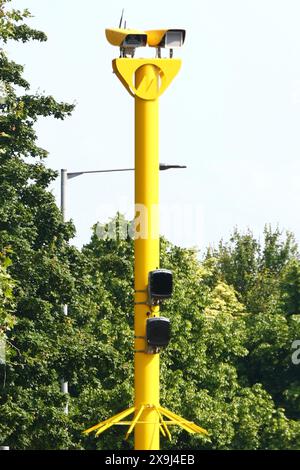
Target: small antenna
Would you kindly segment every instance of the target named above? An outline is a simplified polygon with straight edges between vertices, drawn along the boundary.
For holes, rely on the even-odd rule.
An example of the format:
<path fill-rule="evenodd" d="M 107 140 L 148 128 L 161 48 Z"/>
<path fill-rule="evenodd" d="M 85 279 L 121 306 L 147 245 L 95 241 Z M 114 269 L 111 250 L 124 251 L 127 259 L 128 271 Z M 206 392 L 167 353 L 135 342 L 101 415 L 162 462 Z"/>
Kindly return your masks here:
<path fill-rule="evenodd" d="M 119 24 L 119 28 L 123 27 L 122 26 L 124 12 L 124 8 L 123 7 L 122 12 Z"/>

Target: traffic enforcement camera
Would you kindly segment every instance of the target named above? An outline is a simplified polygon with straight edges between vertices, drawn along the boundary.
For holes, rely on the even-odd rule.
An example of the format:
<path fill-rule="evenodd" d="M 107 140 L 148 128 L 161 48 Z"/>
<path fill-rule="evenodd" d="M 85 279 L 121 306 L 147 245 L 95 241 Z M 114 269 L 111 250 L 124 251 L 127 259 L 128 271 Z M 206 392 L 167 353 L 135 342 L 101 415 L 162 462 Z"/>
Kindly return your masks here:
<path fill-rule="evenodd" d="M 157 305 L 161 301 L 169 298 L 172 296 L 173 286 L 173 276 L 171 271 L 164 269 L 158 269 L 153 271 L 149 272 L 148 285 L 148 297 L 150 305 Z"/>
<path fill-rule="evenodd" d="M 119 47 L 123 56 L 130 54 L 132 57 L 134 54 L 134 52 L 137 47 L 145 47 L 147 44 L 147 34 L 142 31 L 131 29 L 114 28 L 116 29 L 106 29 L 105 31 L 108 42 L 112 45 Z"/>
<path fill-rule="evenodd" d="M 146 353 L 150 354 L 154 354 L 159 353 L 161 349 L 165 348 L 169 344 L 171 332 L 170 320 L 164 317 L 152 317 L 147 320 L 146 327 Z"/>
<path fill-rule="evenodd" d="M 148 44 L 150 47 L 163 48 L 173 49 L 174 48 L 180 47 L 184 44 L 186 33 L 185 29 L 168 29 L 166 30 L 150 30 L 146 31 L 148 39 Z"/>

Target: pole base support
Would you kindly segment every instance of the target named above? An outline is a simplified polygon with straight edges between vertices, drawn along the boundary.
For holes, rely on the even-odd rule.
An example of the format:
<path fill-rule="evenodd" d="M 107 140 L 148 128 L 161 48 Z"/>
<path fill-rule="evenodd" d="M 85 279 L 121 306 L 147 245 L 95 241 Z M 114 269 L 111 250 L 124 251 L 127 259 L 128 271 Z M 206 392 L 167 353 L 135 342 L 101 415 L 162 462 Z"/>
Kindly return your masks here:
<path fill-rule="evenodd" d="M 186 431 L 192 434 L 199 433 L 199 434 L 208 435 L 207 431 L 194 423 L 185 419 L 166 409 L 158 405 L 143 404 L 138 407 L 131 407 L 117 414 L 110 418 L 99 423 L 94 426 L 83 431 L 84 434 L 88 434 L 94 431 L 96 431 L 95 437 L 97 437 L 102 433 L 114 425 L 129 425 L 129 427 L 125 439 L 127 440 L 137 424 L 155 424 L 141 420 L 140 419 L 145 408 L 152 408 L 157 412 L 159 419 L 158 425 L 163 436 L 168 438 L 171 442 L 171 434 L 168 428 L 171 425 L 178 425 Z M 134 418 L 130 421 L 124 421 L 124 418 L 134 413 Z M 168 417 L 168 420 L 163 419 Z"/>

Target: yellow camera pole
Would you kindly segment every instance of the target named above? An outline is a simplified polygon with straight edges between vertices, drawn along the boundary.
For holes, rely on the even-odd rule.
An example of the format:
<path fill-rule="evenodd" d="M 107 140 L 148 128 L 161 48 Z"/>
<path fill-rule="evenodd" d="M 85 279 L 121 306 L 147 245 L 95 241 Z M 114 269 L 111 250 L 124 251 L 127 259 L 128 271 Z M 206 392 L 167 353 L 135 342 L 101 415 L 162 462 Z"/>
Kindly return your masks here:
<path fill-rule="evenodd" d="M 135 102 L 135 239 L 134 243 L 135 253 L 135 307 L 134 311 L 135 343 L 135 409 L 138 410 L 144 405 L 139 424 L 135 425 L 135 449 L 140 450 L 146 449 L 153 450 L 159 449 L 160 420 L 156 408 L 159 404 L 159 354 L 145 354 L 146 319 L 150 317 L 159 315 L 159 308 L 147 305 L 147 289 L 149 272 L 159 268 L 159 214 L 158 210 L 159 198 L 159 97 L 161 93 L 160 86 L 167 86 L 178 71 L 181 64 L 179 60 L 163 59 L 148 60 L 134 59 L 117 59 L 114 63 L 114 70 L 129 91 L 134 94 Z M 134 75 L 135 81 L 134 86 L 130 80 Z"/>
<path fill-rule="evenodd" d="M 178 425 L 190 433 L 197 433 L 208 434 L 204 429 L 160 406 L 159 401 L 159 354 L 146 354 L 146 322 L 149 317 L 159 316 L 159 307 L 150 306 L 147 293 L 148 274 L 159 267 L 159 214 L 158 210 L 159 190 L 159 97 L 166 89 L 180 69 L 181 61 L 177 59 L 146 59 L 120 58 L 113 60 L 113 70 L 128 91 L 135 98 L 135 239 L 134 243 L 135 251 L 135 289 L 134 327 L 135 339 L 134 343 L 135 353 L 135 395 L 134 406 L 86 430 L 85 434 L 96 430 L 96 437 L 115 424 L 124 425 L 130 425 L 126 437 L 127 439 L 135 428 L 135 450 L 159 450 L 159 432 L 171 439 L 168 425 Z M 130 414 L 134 414 L 132 421 L 123 421 Z M 163 417 L 168 418 L 166 422 Z"/>
<path fill-rule="evenodd" d="M 147 288 L 149 272 L 159 267 L 159 216 L 158 212 L 159 192 L 159 109 L 158 96 L 154 99 L 143 99 L 135 96 L 135 206 L 136 210 L 135 239 L 134 243 L 135 259 L 134 271 L 135 279 L 135 305 L 134 314 L 135 321 L 134 325 L 135 331 L 135 406 L 137 410 L 142 404 L 159 406 L 159 354 L 147 354 L 140 351 L 145 351 L 146 320 L 149 316 L 158 315 L 158 306 L 155 313 L 147 304 Z M 159 449 L 159 417 L 154 407 L 145 406 L 141 416 L 142 424 L 137 424 L 135 428 L 135 449 L 140 450 L 147 449 L 152 450 Z M 138 69 L 135 75 L 135 85 L 137 89 L 145 83 L 150 94 L 158 95 L 159 85 L 159 75 L 155 65 L 147 64 Z"/>

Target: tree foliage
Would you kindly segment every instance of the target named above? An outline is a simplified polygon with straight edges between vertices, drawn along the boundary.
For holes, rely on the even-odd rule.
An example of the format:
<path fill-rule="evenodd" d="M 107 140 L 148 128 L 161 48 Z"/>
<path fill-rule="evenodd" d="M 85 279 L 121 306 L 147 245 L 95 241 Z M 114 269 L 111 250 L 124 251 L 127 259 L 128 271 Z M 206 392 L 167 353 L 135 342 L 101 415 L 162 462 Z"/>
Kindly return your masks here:
<path fill-rule="evenodd" d="M 75 287 L 75 282 L 69 268 L 67 241 L 73 233 L 72 225 L 63 223 L 53 196 L 47 189 L 52 180 L 56 177 L 56 172 L 46 168 L 43 160 L 48 153 L 38 146 L 34 125 L 40 116 L 49 116 L 62 119 L 72 111 L 73 105 L 56 102 L 53 97 L 30 93 L 29 83 L 23 78 L 23 67 L 8 59 L 3 46 L 9 40 L 26 42 L 32 39 L 42 41 L 46 39 L 44 33 L 31 29 L 23 20 L 29 17 L 29 12 L 9 11 L 5 8 L 8 1 L 0 1 L 0 37 L 2 44 L 0 51 L 0 79 L 2 95 L 0 106 L 0 252 L 11 246 L 10 257 L 12 261 L 9 272 L 15 283 L 14 293 L 16 325 L 9 336 L 9 340 L 13 347 L 11 356 L 5 367 L 1 369 L 0 402 L 1 409 L 0 428 L 1 442 L 5 442 L 13 448 L 52 448 L 68 446 L 70 442 L 62 409 L 64 399 L 59 390 L 59 370 L 55 366 L 55 359 L 61 354 L 56 344 L 61 326 L 61 303 L 69 299 Z"/>
<path fill-rule="evenodd" d="M 133 403 L 133 241 L 124 230 L 128 223 L 120 214 L 107 225 L 95 227 L 91 240 L 81 251 L 68 244 L 74 233 L 72 222 L 64 223 L 48 186 L 58 174 L 44 165 L 48 153 L 38 146 L 34 125 L 41 116 L 63 119 L 72 112 L 73 105 L 58 102 L 51 96 L 31 93 L 29 84 L 23 76 L 23 67 L 11 61 L 0 47 L 0 79 L 4 92 L 0 105 L 0 253 L 9 253 L 12 265 L 3 254 L 0 259 L 0 328 L 7 336 L 12 346 L 6 365 L 1 367 L 0 388 L 0 443 L 15 449 L 115 449 L 133 445 L 123 443 L 124 428 L 112 428 L 97 439 L 83 436 L 82 431 L 89 426 L 114 414 Z M 161 355 L 161 404 L 208 429 L 210 438 L 189 435 L 174 427 L 172 443 L 162 441 L 163 448 L 224 449 L 300 449 L 300 386 L 298 368 L 291 362 L 291 343 L 300 337 L 300 271 L 298 251 L 292 235 L 266 227 L 263 241 L 256 240 L 249 230 L 245 235 L 236 229 L 228 243 L 221 241 L 217 248 L 209 250 L 201 261 L 196 251 L 180 248 L 161 238 L 161 266 L 174 272 L 174 296 L 162 305 L 162 313 L 172 321 L 172 341 Z M 7 41 L 47 40 L 45 34 L 26 25 L 29 11 L 7 11 L 7 0 L 0 0 L 0 38 L 4 46 Z M 65 396 L 60 392 L 61 377 L 69 381 L 69 416 L 64 414 Z M 115 227 L 115 238 L 97 236 L 109 232 L 111 226 Z M 62 304 L 68 304 L 69 313 L 67 317 L 62 314 Z"/>
<path fill-rule="evenodd" d="M 15 284 L 13 280 L 7 270 L 11 263 L 11 261 L 7 254 L 8 250 L 4 253 L 0 253 L 0 349 L 0 363 L 5 361 L 6 354 L 8 353 L 9 349 L 6 343 L 7 336 L 12 329 L 15 323 L 15 317 L 13 314 L 14 310 L 14 306 L 13 291 Z"/>

